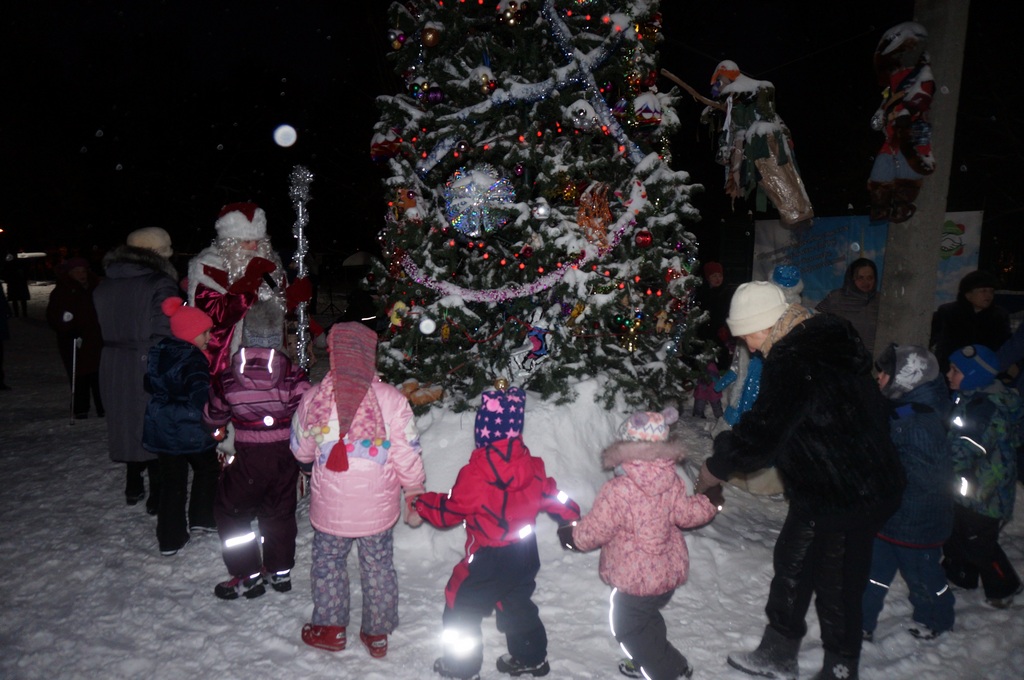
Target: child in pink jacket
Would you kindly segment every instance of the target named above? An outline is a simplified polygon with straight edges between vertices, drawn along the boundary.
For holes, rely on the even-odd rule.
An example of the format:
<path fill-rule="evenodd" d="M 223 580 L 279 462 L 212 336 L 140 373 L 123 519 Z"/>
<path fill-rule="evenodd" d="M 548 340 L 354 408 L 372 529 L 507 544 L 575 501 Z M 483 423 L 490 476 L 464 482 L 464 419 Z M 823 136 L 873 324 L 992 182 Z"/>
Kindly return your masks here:
<path fill-rule="evenodd" d="M 303 627 L 301 637 L 307 645 L 336 652 L 346 647 L 346 630 L 349 620 L 349 580 L 346 561 L 354 544 L 358 546 L 362 597 L 360 639 L 375 659 L 387 655 L 387 636 L 398 626 L 398 584 L 393 559 L 393 528 L 401 513 L 400 492 L 405 491 L 406 521 L 414 526 L 423 520 L 407 509 L 424 488 L 425 476 L 412 410 L 405 396 L 394 387 L 380 381 L 375 371 L 377 335 L 361 323 L 335 323 L 329 334 L 330 372 L 305 395 L 292 422 L 291 451 L 301 464 L 312 465 L 310 521 L 314 528 L 311 575 L 313 604 L 312 622 Z"/>
<path fill-rule="evenodd" d="M 668 680 L 692 676 L 693 670 L 686 658 L 667 639 L 666 625 L 660 611 L 670 600 L 676 588 L 687 581 L 689 567 L 687 546 L 680 528 L 691 528 L 705 524 L 716 516 L 716 508 L 705 495 L 689 496 L 684 482 L 676 473 L 676 463 L 686 456 L 681 444 L 668 442 L 669 426 L 678 420 L 677 410 L 668 408 L 661 412 L 637 412 L 624 422 L 619 431 L 621 439 L 602 451 L 602 464 L 605 469 L 615 469 L 618 474 L 601 488 L 590 512 L 578 522 L 563 526 L 559 532 L 565 547 L 571 550 L 588 551 L 601 546 L 599 573 L 602 581 L 612 586 L 610 619 L 615 637 L 630 658 L 619 664 L 620 672 L 629 677 Z"/>

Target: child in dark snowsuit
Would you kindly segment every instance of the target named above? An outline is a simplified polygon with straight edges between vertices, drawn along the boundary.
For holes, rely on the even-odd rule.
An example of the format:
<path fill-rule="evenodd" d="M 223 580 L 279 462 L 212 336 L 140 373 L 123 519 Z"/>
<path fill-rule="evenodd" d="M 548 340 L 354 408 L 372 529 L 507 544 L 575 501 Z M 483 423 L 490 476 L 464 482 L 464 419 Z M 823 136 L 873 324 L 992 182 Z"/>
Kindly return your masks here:
<path fill-rule="evenodd" d="M 445 590 L 446 604 L 443 616 L 443 656 L 436 660 L 433 669 L 443 677 L 464 679 L 477 678 L 483 661 L 481 623 L 496 607 L 498 629 L 505 633 L 509 652 L 497 659 L 497 670 L 514 675 L 547 675 L 547 633 L 531 598 L 540 564 L 534 527 L 538 513 L 549 512 L 568 522 L 579 518 L 579 506 L 558 489 L 556 481 L 546 475 L 544 461 L 531 455 L 522 438 L 526 392 L 513 386 L 506 391 L 485 390 L 475 423 L 476 448 L 472 453 L 468 464 L 461 469 L 449 494 L 430 492 L 418 496 L 413 509 L 429 523 L 442 529 L 465 523 L 467 534 L 465 556 L 456 566 Z"/>
<path fill-rule="evenodd" d="M 142 446 L 156 454 L 162 489 L 157 508 L 157 534 L 161 555 L 172 556 L 190 540 L 189 529 L 214 532 L 213 499 L 219 473 L 214 440 L 202 422 L 203 409 L 207 402 L 210 382 L 209 361 L 205 353 L 213 323 L 210 317 L 200 310 L 185 306 L 180 298 L 170 297 L 163 301 L 162 310 L 169 318 L 173 337 L 163 339 L 149 350 L 145 388 L 152 396 L 145 411 Z M 188 495 L 188 473 L 190 466 L 194 475 L 186 520 L 186 499 Z"/>
<path fill-rule="evenodd" d="M 676 464 L 686 456 L 682 445 L 668 441 L 670 425 L 678 420 L 678 411 L 670 407 L 661 412 L 635 412 L 619 429 L 620 439 L 602 452 L 602 468 L 623 471 L 602 487 L 590 512 L 574 526 L 564 526 L 558 531 L 565 548 L 586 551 L 601 547 L 599 572 L 602 580 L 613 588 L 610 600 L 612 632 L 629 658 L 619 664 L 620 672 L 628 677 L 668 680 L 692 676 L 693 670 L 686 657 L 668 641 L 666 623 L 660 611 L 670 600 L 676 588 L 687 581 L 689 568 L 688 550 L 681 529 L 704 525 L 716 516 L 716 508 L 705 494 L 691 496 L 676 470 Z"/>
<path fill-rule="evenodd" d="M 217 585 L 214 594 L 221 599 L 254 598 L 265 593 L 264 579 L 279 593 L 291 590 L 290 574 L 295 554 L 298 465 L 290 450 L 291 419 L 302 396 L 311 387 L 305 371 L 294 365 L 282 351 L 274 348 L 248 346 L 241 348 L 233 357 L 230 367 L 215 377 L 204 417 L 207 426 L 215 430 L 214 437 L 223 438 L 223 429 L 230 420 L 235 430 L 235 453 L 221 473 L 214 505 L 217 527 L 222 543 L 224 561 L 232 578 Z M 253 519 L 257 519 L 262 542 L 262 559 L 260 542 L 250 526 Z"/>
<path fill-rule="evenodd" d="M 862 626 L 866 640 L 871 640 L 890 585 L 898 570 L 907 584 L 915 624 L 908 632 L 918 638 L 931 639 L 951 629 L 954 623 L 954 598 L 941 565 L 942 545 L 950 534 L 953 520 L 953 478 L 952 455 L 944 424 L 949 405 L 949 397 L 936 357 L 922 346 L 892 344 L 882 352 L 875 364 L 880 388 L 890 405 L 890 436 L 898 451 L 907 479 L 900 506 L 875 537 L 869 578 L 863 597 Z"/>
<path fill-rule="evenodd" d="M 944 566 L 948 579 L 958 587 L 976 589 L 980 578 L 987 604 L 1000 609 L 1011 606 L 1016 595 L 1024 591 L 1020 578 L 999 543 L 1000 529 L 1012 519 L 1017 483 L 1017 450 L 1024 442 L 1024 412 L 1020 396 L 997 379 L 998 358 L 994 351 L 981 345 L 969 345 L 955 351 L 949 358 L 950 368 L 946 376 L 955 395 L 949 434 L 952 447 L 954 473 L 959 482 L 952 534 L 944 547 Z"/>

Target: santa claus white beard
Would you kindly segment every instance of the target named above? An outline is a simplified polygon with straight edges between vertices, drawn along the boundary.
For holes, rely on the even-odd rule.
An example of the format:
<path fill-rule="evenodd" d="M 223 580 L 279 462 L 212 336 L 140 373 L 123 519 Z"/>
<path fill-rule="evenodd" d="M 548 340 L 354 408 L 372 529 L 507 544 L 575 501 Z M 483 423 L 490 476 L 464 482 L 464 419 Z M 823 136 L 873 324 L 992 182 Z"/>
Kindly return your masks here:
<path fill-rule="evenodd" d="M 230 284 L 242 277 L 248 265 L 253 258 L 258 256 L 268 260 L 276 265 L 277 269 L 270 275 L 276 284 L 276 290 L 271 289 L 265 282 L 260 286 L 258 292 L 260 301 L 267 301 L 275 298 L 281 298 L 280 294 L 284 280 L 284 269 L 281 259 L 273 249 L 268 238 L 257 240 L 257 247 L 251 251 L 241 247 L 241 241 L 237 239 L 220 239 L 216 242 L 216 246 L 223 260 Z"/>

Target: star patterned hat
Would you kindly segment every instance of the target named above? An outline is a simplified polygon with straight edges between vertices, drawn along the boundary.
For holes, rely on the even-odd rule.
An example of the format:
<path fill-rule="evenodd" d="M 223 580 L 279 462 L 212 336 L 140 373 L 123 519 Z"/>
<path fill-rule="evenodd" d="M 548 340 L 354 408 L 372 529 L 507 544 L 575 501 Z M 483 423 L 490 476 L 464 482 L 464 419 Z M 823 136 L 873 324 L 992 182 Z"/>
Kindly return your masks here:
<path fill-rule="evenodd" d="M 485 390 L 481 396 L 481 405 L 477 412 L 474 431 L 477 447 L 482 447 L 496 441 L 520 436 L 523 430 L 526 392 L 518 387 L 511 387 L 506 390 Z"/>

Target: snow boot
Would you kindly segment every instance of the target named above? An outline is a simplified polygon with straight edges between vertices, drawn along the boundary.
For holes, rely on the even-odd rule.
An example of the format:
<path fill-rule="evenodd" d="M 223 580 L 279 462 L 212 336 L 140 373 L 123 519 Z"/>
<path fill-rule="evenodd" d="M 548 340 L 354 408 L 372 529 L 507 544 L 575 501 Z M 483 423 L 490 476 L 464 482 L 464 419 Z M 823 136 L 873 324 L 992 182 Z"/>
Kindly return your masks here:
<path fill-rule="evenodd" d="M 438 673 L 442 678 L 450 678 L 458 680 L 480 680 L 480 673 L 475 673 L 465 674 L 449 668 L 446 664 L 443 657 L 440 657 L 435 660 L 433 667 L 434 672 Z"/>
<path fill-rule="evenodd" d="M 621 659 L 618 665 L 619 672 L 626 677 L 639 679 L 644 677 L 640 667 L 636 665 L 632 659 Z"/>
<path fill-rule="evenodd" d="M 729 654 L 727 658 L 729 665 L 748 674 L 779 680 L 797 680 L 799 672 L 798 663 L 798 654 L 802 638 L 791 639 L 785 637 L 769 625 L 765 629 L 763 637 L 757 649 L 752 652 Z"/>
<path fill-rule="evenodd" d="M 826 650 L 825 653 L 822 670 L 813 677 L 812 680 L 858 680 L 858 667 L 859 659 L 840 656 L 840 655 Z"/>
<path fill-rule="evenodd" d="M 291 589 L 291 583 L 290 570 L 283 570 L 278 572 L 264 574 L 264 577 L 273 589 L 278 592 L 289 592 Z"/>
<path fill-rule="evenodd" d="M 240 596 L 251 599 L 261 596 L 265 593 L 265 589 L 263 579 L 260 572 L 248 577 L 240 576 L 236 576 L 226 581 L 219 583 L 215 588 L 215 594 L 219 599 L 232 600 L 236 599 Z"/>
<path fill-rule="evenodd" d="M 360 633 L 360 639 L 366 647 L 373 658 L 382 658 L 387 654 L 388 646 L 387 634 L 377 635 L 370 635 L 361 630 Z"/>
<path fill-rule="evenodd" d="M 303 626 L 301 633 L 301 639 L 309 646 L 333 652 L 344 650 L 347 642 L 345 626 L 324 626 L 308 623 Z"/>
<path fill-rule="evenodd" d="M 527 674 L 538 677 L 547 675 L 550 671 L 550 667 L 546 659 L 537 664 L 529 665 L 519 661 L 510 654 L 505 653 L 497 659 L 496 665 L 499 672 L 505 673 L 514 677 Z"/>
<path fill-rule="evenodd" d="M 620 674 L 630 678 L 644 678 L 646 677 L 640 667 L 631 659 L 621 659 L 618 666 Z M 681 674 L 676 678 L 681 678 L 688 679 L 692 677 L 694 670 L 692 666 L 687 662 L 686 667 Z"/>

